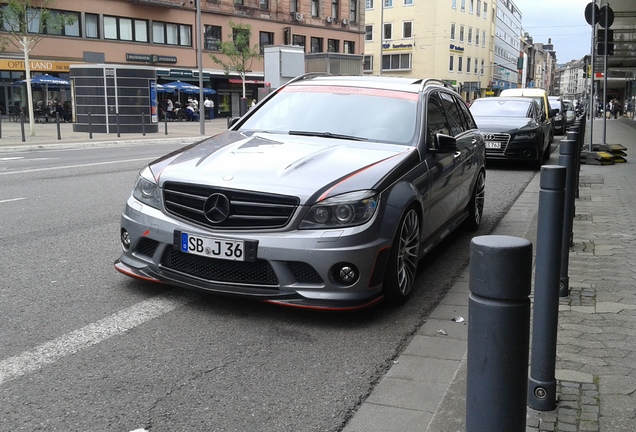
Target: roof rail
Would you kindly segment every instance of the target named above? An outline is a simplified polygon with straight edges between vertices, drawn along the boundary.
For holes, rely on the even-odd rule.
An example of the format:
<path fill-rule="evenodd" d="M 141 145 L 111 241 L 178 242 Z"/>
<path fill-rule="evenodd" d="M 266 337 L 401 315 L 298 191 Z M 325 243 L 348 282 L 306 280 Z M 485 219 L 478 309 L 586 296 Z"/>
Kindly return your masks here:
<path fill-rule="evenodd" d="M 289 81 L 285 85 L 295 82 L 320 76 L 325 76 L 329 74 L 327 74 L 323 72 L 311 72 L 307 73 L 301 74 L 293 78 Z"/>
<path fill-rule="evenodd" d="M 436 83 L 443 86 L 447 88 L 454 89 L 450 83 L 441 79 L 433 78 L 429 78 L 422 80 L 420 91 L 421 90 L 423 90 L 425 86 L 429 84 L 430 83 Z"/>

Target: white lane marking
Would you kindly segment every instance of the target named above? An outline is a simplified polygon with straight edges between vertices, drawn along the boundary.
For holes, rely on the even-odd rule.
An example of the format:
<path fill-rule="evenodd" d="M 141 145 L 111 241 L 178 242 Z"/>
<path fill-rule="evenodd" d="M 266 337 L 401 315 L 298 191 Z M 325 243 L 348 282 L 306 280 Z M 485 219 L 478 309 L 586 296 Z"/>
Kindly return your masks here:
<path fill-rule="evenodd" d="M 28 199 L 29 198 L 25 198 L 21 197 L 23 198 L 15 198 L 3 200 L 0 200 L 0 204 L 3 203 L 19 201 Z"/>
<path fill-rule="evenodd" d="M 176 290 L 172 290 L 136 304 L 96 322 L 62 336 L 52 341 L 41 344 L 33 349 L 0 361 L 0 385 L 8 382 L 35 371 L 55 362 L 68 355 L 73 354 L 105 340 L 113 336 L 121 334 L 131 329 L 199 298 L 198 293 L 184 293 Z"/>
<path fill-rule="evenodd" d="M 5 175 L 20 174 L 40 172 L 46 171 L 61 170 L 74 168 L 78 168 L 98 166 L 125 163 L 146 161 L 153 160 L 153 157 L 147 157 L 145 158 L 131 159 L 116 161 L 99 162 L 95 163 L 72 165 L 32 169 L 26 170 L 2 172 L 1 171 L 0 176 Z"/>
<path fill-rule="evenodd" d="M 3 157 L 5 158 L 0 158 L 0 161 L 6 161 L 17 160 L 24 159 L 24 157 Z"/>

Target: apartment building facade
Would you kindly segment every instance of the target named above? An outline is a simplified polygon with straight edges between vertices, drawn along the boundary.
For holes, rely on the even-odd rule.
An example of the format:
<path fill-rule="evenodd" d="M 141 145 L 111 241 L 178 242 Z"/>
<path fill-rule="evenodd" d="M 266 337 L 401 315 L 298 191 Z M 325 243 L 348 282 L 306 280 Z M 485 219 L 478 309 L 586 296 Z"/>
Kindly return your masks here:
<path fill-rule="evenodd" d="M 213 97 L 221 116 L 236 115 L 243 84 L 236 73 L 228 74 L 211 59 L 209 53 L 224 58 L 220 50 L 221 43 L 232 38 L 230 21 L 251 26 L 250 46 L 259 45 L 262 54 L 265 45 L 301 45 L 307 53 L 326 52 L 360 54 L 364 48 L 364 30 L 365 11 L 359 0 L 93 0 L 57 0 L 49 6 L 51 11 L 75 18 L 72 24 L 48 33 L 46 27 L 39 29 L 36 20 L 32 22 L 32 32 L 45 35 L 29 54 L 32 74 L 46 73 L 68 79 L 70 64 L 111 64 L 145 66 L 155 69 L 158 83 L 180 80 L 198 85 L 198 27 L 196 17 L 197 4 L 201 13 L 203 87 L 214 88 L 218 92 Z M 25 78 L 25 67 L 23 53 L 10 45 L 0 56 L 0 106 L 4 108 L 15 103 L 25 104 L 23 91 L 11 83 Z M 256 97 L 258 87 L 263 85 L 264 67 L 262 59 L 252 63 L 252 72 L 248 73 L 249 98 Z M 7 34 L 7 28 L 0 22 L 0 36 Z M 68 92 L 61 91 L 54 97 L 69 98 Z"/>
<path fill-rule="evenodd" d="M 512 0 L 498 0 L 496 14 L 496 35 L 494 43 L 493 82 L 492 88 L 496 94 L 505 89 L 518 87 L 521 80 L 519 71 L 523 68 L 519 61 L 522 50 L 522 32 L 521 27 L 522 14 Z"/>
<path fill-rule="evenodd" d="M 365 0 L 364 72 L 369 74 L 414 77 L 422 78 L 431 77 L 442 79 L 450 83 L 468 100 L 492 94 L 493 52 L 495 30 L 496 0 Z"/>

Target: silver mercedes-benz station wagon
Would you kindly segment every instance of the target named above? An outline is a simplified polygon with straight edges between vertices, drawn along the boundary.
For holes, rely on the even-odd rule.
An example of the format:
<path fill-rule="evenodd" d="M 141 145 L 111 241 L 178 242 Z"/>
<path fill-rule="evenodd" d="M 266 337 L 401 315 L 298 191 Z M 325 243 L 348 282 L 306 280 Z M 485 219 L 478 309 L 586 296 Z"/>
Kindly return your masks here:
<path fill-rule="evenodd" d="M 361 76 L 321 76 L 301 75 L 273 92 L 241 118 L 234 121 L 228 131 L 165 156 L 142 169 L 121 217 L 121 241 L 123 252 L 114 267 L 123 274 L 182 287 L 297 306 L 324 309 L 354 309 L 369 306 L 385 299 L 397 305 L 407 300 L 413 287 L 419 260 L 460 224 L 476 230 L 482 219 L 485 188 L 485 143 L 460 95 L 440 80 Z"/>

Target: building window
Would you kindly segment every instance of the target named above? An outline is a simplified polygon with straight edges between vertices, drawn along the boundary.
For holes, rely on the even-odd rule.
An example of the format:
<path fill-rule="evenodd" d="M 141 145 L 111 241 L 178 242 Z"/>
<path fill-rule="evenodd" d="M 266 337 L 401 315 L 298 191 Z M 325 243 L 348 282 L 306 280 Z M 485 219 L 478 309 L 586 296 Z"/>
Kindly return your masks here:
<path fill-rule="evenodd" d="M 414 0 L 403 0 L 403 5 L 406 6 L 412 6 L 414 4 Z"/>
<path fill-rule="evenodd" d="M 383 38 L 384 40 L 388 40 L 392 39 L 392 23 L 385 23 L 383 26 Z"/>
<path fill-rule="evenodd" d="M 85 16 L 85 20 L 84 24 L 85 30 L 84 29 L 86 38 L 99 39 L 99 15 L 94 14 L 90 14 L 86 13 Z"/>
<path fill-rule="evenodd" d="M 452 0 L 451 5 L 452 8 L 455 9 L 456 9 L 457 5 L 457 0 Z"/>
<path fill-rule="evenodd" d="M 300 35 L 293 35 L 292 37 L 293 45 L 301 46 L 304 48 L 306 48 L 306 36 Z"/>
<path fill-rule="evenodd" d="M 104 34 L 104 39 L 119 40 L 141 42 L 148 42 L 148 25 L 147 21 L 141 20 L 134 20 L 129 18 L 125 18 L 108 16 L 103 16 Z"/>
<path fill-rule="evenodd" d="M 403 23 L 403 38 L 408 39 L 413 37 L 413 22 L 411 21 L 407 21 Z"/>
<path fill-rule="evenodd" d="M 484 69 L 485 63 L 484 59 L 481 59 L 481 65 L 480 74 L 483 75 L 484 73 Z"/>
<path fill-rule="evenodd" d="M 393 5 L 393 0 L 384 0 L 384 7 L 387 8 L 392 7 Z"/>
<path fill-rule="evenodd" d="M 403 54 L 391 54 L 382 56 L 382 70 L 411 70 L 411 53 L 405 53 Z"/>
<path fill-rule="evenodd" d="M 40 34 L 57 35 L 75 37 L 80 37 L 80 14 L 77 12 L 66 12 L 54 10 L 50 10 L 50 16 L 53 18 L 73 18 L 73 23 L 62 26 L 49 25 L 41 20 L 41 14 L 39 9 L 35 8 L 28 8 L 26 18 L 27 22 L 27 32 L 35 34 Z M 8 31 L 19 31 L 19 25 L 15 16 L 9 11 L 8 6 L 1 6 L 5 15 L 5 21 L 2 25 L 2 28 Z"/>
<path fill-rule="evenodd" d="M 476 58 L 474 62 L 474 74 L 477 74 L 478 72 L 478 59 Z"/>
<path fill-rule="evenodd" d="M 370 10 L 374 8 L 374 0 L 365 0 L 365 8 L 368 10 Z"/>
<path fill-rule="evenodd" d="M 472 44 L 472 29 L 473 31 L 472 27 L 469 27 L 468 30 L 468 38 L 467 40 L 468 44 Z"/>
<path fill-rule="evenodd" d="M 482 47 L 485 47 L 486 39 L 486 32 L 484 31 L 482 31 Z"/>
<path fill-rule="evenodd" d="M 339 16 L 339 4 L 338 0 L 331 0 L 331 17 L 332 15 L 333 19 L 337 19 Z"/>
<path fill-rule="evenodd" d="M 469 13 L 472 14 L 474 13 L 474 0 L 469 0 L 470 4 L 469 2 Z"/>
<path fill-rule="evenodd" d="M 291 0 L 290 3 L 290 12 L 294 13 L 299 12 L 298 1 L 299 0 Z"/>
<path fill-rule="evenodd" d="M 186 46 L 192 46 L 192 30 L 191 26 L 171 23 L 167 23 L 155 21 L 152 26 L 153 32 L 153 43 L 160 44 Z"/>
<path fill-rule="evenodd" d="M 487 17 L 487 13 L 488 5 L 486 1 L 484 1 L 483 6 L 484 6 L 483 9 L 483 18 L 486 19 Z"/>
<path fill-rule="evenodd" d="M 259 32 L 259 43 L 260 53 L 263 54 L 264 52 L 264 47 L 272 45 L 274 45 L 274 33 L 270 32 Z"/>
<path fill-rule="evenodd" d="M 452 72 L 454 71 L 454 55 L 450 55 L 449 60 L 449 71 Z"/>
<path fill-rule="evenodd" d="M 327 53 L 328 52 L 338 53 L 339 51 L 339 40 L 333 39 L 328 39 Z"/>
<path fill-rule="evenodd" d="M 476 29 L 475 32 L 475 45 L 478 46 L 480 42 L 480 33 L 479 29 Z"/>
<path fill-rule="evenodd" d="M 374 28 L 373 25 L 365 25 L 365 41 L 373 41 L 373 32 Z"/>
<path fill-rule="evenodd" d="M 480 16 L 481 10 L 481 0 L 477 0 L 477 4 L 476 11 L 477 16 Z M 487 0 L 483 0 L 485 1 Z"/>
<path fill-rule="evenodd" d="M 461 0 L 461 11 L 465 11 L 466 7 L 466 0 Z"/>
<path fill-rule="evenodd" d="M 259 0 L 259 3 L 260 9 L 267 10 L 269 9 L 269 0 Z"/>
<path fill-rule="evenodd" d="M 353 41 L 344 41 L 343 44 L 343 52 L 347 54 L 354 54 L 355 52 L 355 42 Z"/>
<path fill-rule="evenodd" d="M 323 52 L 323 38 L 313 37 L 311 37 L 310 42 L 311 42 L 310 53 L 319 53 Z"/>
<path fill-rule="evenodd" d="M 460 25 L 459 37 L 459 41 L 462 42 L 464 42 L 464 26 L 462 25 Z"/>
<path fill-rule="evenodd" d="M 373 56 L 371 55 L 365 55 L 363 58 L 363 71 L 366 72 L 372 72 L 373 70 Z"/>
<path fill-rule="evenodd" d="M 244 0 L 234 0 L 234 4 L 237 5 L 242 5 L 244 4 Z"/>
<path fill-rule="evenodd" d="M 222 37 L 221 39 L 222 31 L 222 27 L 218 26 L 205 25 L 204 30 L 204 49 L 212 51 L 220 51 L 221 47 Z"/>
<path fill-rule="evenodd" d="M 314 17 L 318 17 L 320 9 L 319 0 L 311 0 L 311 16 Z"/>
<path fill-rule="evenodd" d="M 72 23 L 61 26 L 56 26 L 48 27 L 45 22 L 42 32 L 46 34 L 67 36 L 74 37 L 80 37 L 80 14 L 76 12 L 66 12 L 51 10 L 50 13 L 51 18 L 58 21 L 64 19 L 72 18 Z"/>
<path fill-rule="evenodd" d="M 467 57 L 466 68 L 467 75 L 471 73 L 471 57 Z"/>
<path fill-rule="evenodd" d="M 460 56 L 458 58 L 458 73 L 461 73 L 463 68 L 463 58 L 464 57 Z"/>
<path fill-rule="evenodd" d="M 450 38 L 451 40 L 455 40 L 455 23 L 451 23 L 450 32 Z"/>
<path fill-rule="evenodd" d="M 352 22 L 357 22 L 358 17 L 357 14 L 357 0 L 350 0 L 350 4 L 349 19 Z"/>

